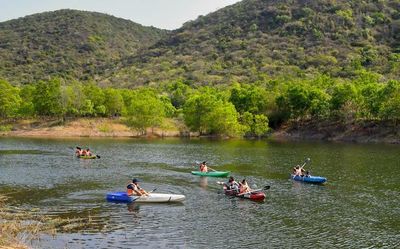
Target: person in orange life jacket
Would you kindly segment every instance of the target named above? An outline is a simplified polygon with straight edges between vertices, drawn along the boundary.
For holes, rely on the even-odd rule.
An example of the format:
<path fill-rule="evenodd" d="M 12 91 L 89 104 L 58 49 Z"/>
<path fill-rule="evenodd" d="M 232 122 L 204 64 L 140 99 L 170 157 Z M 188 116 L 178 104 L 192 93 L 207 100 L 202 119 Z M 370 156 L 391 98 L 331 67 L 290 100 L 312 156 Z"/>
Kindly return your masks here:
<path fill-rule="evenodd" d="M 145 190 L 140 187 L 138 183 L 139 181 L 138 179 L 134 178 L 133 180 L 132 178 L 132 183 L 128 184 L 127 187 L 127 193 L 129 196 L 132 195 L 143 196 L 147 196 L 149 195 Z"/>
<path fill-rule="evenodd" d="M 199 165 L 200 171 L 203 172 L 208 172 L 208 167 L 207 169 L 206 161 L 205 161 Z"/>
<path fill-rule="evenodd" d="M 238 193 L 239 191 L 239 184 L 235 181 L 233 177 L 231 176 L 226 184 L 225 182 L 224 185 L 224 189 L 229 190 L 233 190 Z"/>
<path fill-rule="evenodd" d="M 243 193 L 250 192 L 251 190 L 251 189 L 248 185 L 247 181 L 244 178 L 239 184 L 239 193 Z"/>

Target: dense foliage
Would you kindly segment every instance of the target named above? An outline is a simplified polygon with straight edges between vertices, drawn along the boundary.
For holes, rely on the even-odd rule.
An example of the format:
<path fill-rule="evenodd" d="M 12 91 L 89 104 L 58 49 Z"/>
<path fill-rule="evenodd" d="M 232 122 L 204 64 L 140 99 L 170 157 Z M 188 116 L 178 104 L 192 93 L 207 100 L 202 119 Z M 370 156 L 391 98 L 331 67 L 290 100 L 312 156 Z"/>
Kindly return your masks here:
<path fill-rule="evenodd" d="M 128 21 L 96 13 L 66 10 L 45 13 L 0 23 L 0 76 L 5 80 L 0 80 L 0 116 L 4 119 L 38 116 L 65 117 L 120 117 L 130 126 L 144 133 L 148 127 L 161 127 L 170 119 L 185 123 L 187 129 L 200 134 L 236 136 L 263 136 L 271 129 L 292 121 L 300 125 L 306 121 L 339 123 L 385 122 L 397 127 L 400 117 L 400 0 L 243 0 L 243 1 L 187 23 L 179 29 L 171 32 L 141 26 Z"/>
<path fill-rule="evenodd" d="M 242 136 L 264 136 L 271 128 L 276 128 L 282 123 L 290 121 L 300 122 L 309 120 L 342 123 L 354 123 L 366 121 L 389 122 L 396 128 L 400 120 L 400 81 L 392 80 L 385 82 L 380 82 L 375 74 L 365 71 L 360 71 L 354 80 L 339 80 L 323 75 L 305 80 L 291 79 L 267 81 L 262 84 L 245 84 L 233 83 L 226 86 L 190 88 L 182 82 L 169 82 L 157 87 L 144 87 L 132 89 L 101 88 L 90 82 L 69 82 L 56 78 L 16 88 L 4 80 L 0 80 L 0 87 L 5 90 L 0 92 L 0 114 L 2 118 L 22 118 L 42 116 L 59 117 L 121 117 L 128 125 L 144 134 L 149 127 L 162 127 L 166 119 L 183 120 L 189 130 L 205 135 Z M 183 98 L 182 92 L 190 93 Z"/>
<path fill-rule="evenodd" d="M 191 84 L 204 85 L 228 83 L 235 81 L 250 83 L 278 77 L 296 77 L 305 78 L 315 75 L 324 74 L 337 78 L 354 78 L 356 70 L 364 69 L 377 73 L 384 79 L 400 79 L 400 2 L 396 0 L 340 0 L 336 1 L 326 0 L 243 0 L 243 1 L 187 23 L 182 27 L 157 43 L 153 47 L 128 61 L 122 69 L 108 79 L 114 84 L 135 85 L 156 83 L 161 81 L 184 78 Z"/>
<path fill-rule="evenodd" d="M 49 12 L 28 16 L 14 20 L 0 23 L 0 77 L 6 78 L 13 83 L 31 83 L 37 80 L 46 79 L 50 76 L 58 76 L 71 79 L 92 79 L 106 74 L 114 68 L 124 57 L 135 54 L 141 49 L 152 44 L 165 35 L 167 31 L 151 27 L 145 27 L 127 20 L 99 13 L 71 10 L 58 10 L 60 11 Z"/>

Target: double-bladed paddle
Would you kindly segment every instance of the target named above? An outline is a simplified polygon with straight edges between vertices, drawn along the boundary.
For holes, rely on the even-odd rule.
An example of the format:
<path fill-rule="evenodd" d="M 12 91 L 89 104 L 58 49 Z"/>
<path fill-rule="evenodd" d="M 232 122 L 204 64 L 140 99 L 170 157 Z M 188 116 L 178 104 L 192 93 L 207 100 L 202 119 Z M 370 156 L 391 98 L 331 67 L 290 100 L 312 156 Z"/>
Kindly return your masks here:
<path fill-rule="evenodd" d="M 300 168 L 300 169 L 304 168 L 304 167 L 307 163 L 311 161 L 310 157 L 309 159 L 308 157 L 303 164 Z"/>

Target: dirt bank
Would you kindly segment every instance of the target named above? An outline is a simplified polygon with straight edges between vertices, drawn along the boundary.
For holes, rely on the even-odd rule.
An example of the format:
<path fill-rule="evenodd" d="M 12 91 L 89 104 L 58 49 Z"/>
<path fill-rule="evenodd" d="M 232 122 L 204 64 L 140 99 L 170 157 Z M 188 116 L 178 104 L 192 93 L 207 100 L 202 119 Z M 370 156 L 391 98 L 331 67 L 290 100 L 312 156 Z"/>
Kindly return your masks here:
<path fill-rule="evenodd" d="M 354 142 L 361 143 L 385 143 L 400 144 L 400 129 L 390 123 L 371 121 L 366 121 L 358 123 L 334 122 L 321 122 L 305 121 L 307 122 L 295 123 L 290 123 L 283 126 L 274 132 L 271 137 L 278 140 L 309 140 Z"/>
<path fill-rule="evenodd" d="M 167 137 L 176 137 L 185 135 L 184 129 L 179 130 L 179 127 L 171 123 L 168 128 L 161 129 L 157 128 L 152 129 L 148 129 L 145 135 L 138 131 L 133 130 L 124 124 L 122 120 L 118 119 L 94 118 L 78 118 L 80 119 L 62 120 L 47 120 L 43 119 L 37 120 L 17 120 L 14 122 L 8 122 L 3 124 L 4 129 L 0 133 L 2 136 L 23 137 L 140 137 L 144 136 Z"/>

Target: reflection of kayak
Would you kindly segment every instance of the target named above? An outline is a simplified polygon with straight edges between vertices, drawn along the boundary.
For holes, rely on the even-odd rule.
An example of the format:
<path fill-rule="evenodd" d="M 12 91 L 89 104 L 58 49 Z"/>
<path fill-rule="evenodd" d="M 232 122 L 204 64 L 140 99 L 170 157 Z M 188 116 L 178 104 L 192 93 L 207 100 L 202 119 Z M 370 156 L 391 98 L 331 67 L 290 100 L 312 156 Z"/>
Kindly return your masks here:
<path fill-rule="evenodd" d="M 215 177 L 226 177 L 228 176 L 230 172 L 228 171 L 211 171 L 207 172 L 195 171 L 190 172 L 194 175 L 204 176 Z"/>
<path fill-rule="evenodd" d="M 307 176 L 309 177 L 296 175 L 291 175 L 291 178 L 296 181 L 300 181 L 304 182 L 311 183 L 321 184 L 327 181 L 327 178 L 318 176 Z"/>
<path fill-rule="evenodd" d="M 76 157 L 79 157 L 77 158 L 84 159 L 95 159 L 98 157 L 95 155 L 89 156 L 85 155 L 87 156 L 81 155 Z"/>
<path fill-rule="evenodd" d="M 256 191 L 240 195 L 238 195 L 237 196 L 236 191 L 232 190 L 224 190 L 224 192 L 226 195 L 233 196 L 241 198 L 243 198 L 257 201 L 264 200 L 265 198 L 265 193 L 261 191 Z"/>
<path fill-rule="evenodd" d="M 111 192 L 106 195 L 106 199 L 109 201 L 120 202 L 129 203 L 135 201 L 135 202 L 148 203 L 155 203 L 176 202 L 180 202 L 186 199 L 184 195 L 169 194 L 157 193 L 149 193 L 149 196 L 128 196 L 126 192 Z"/>

